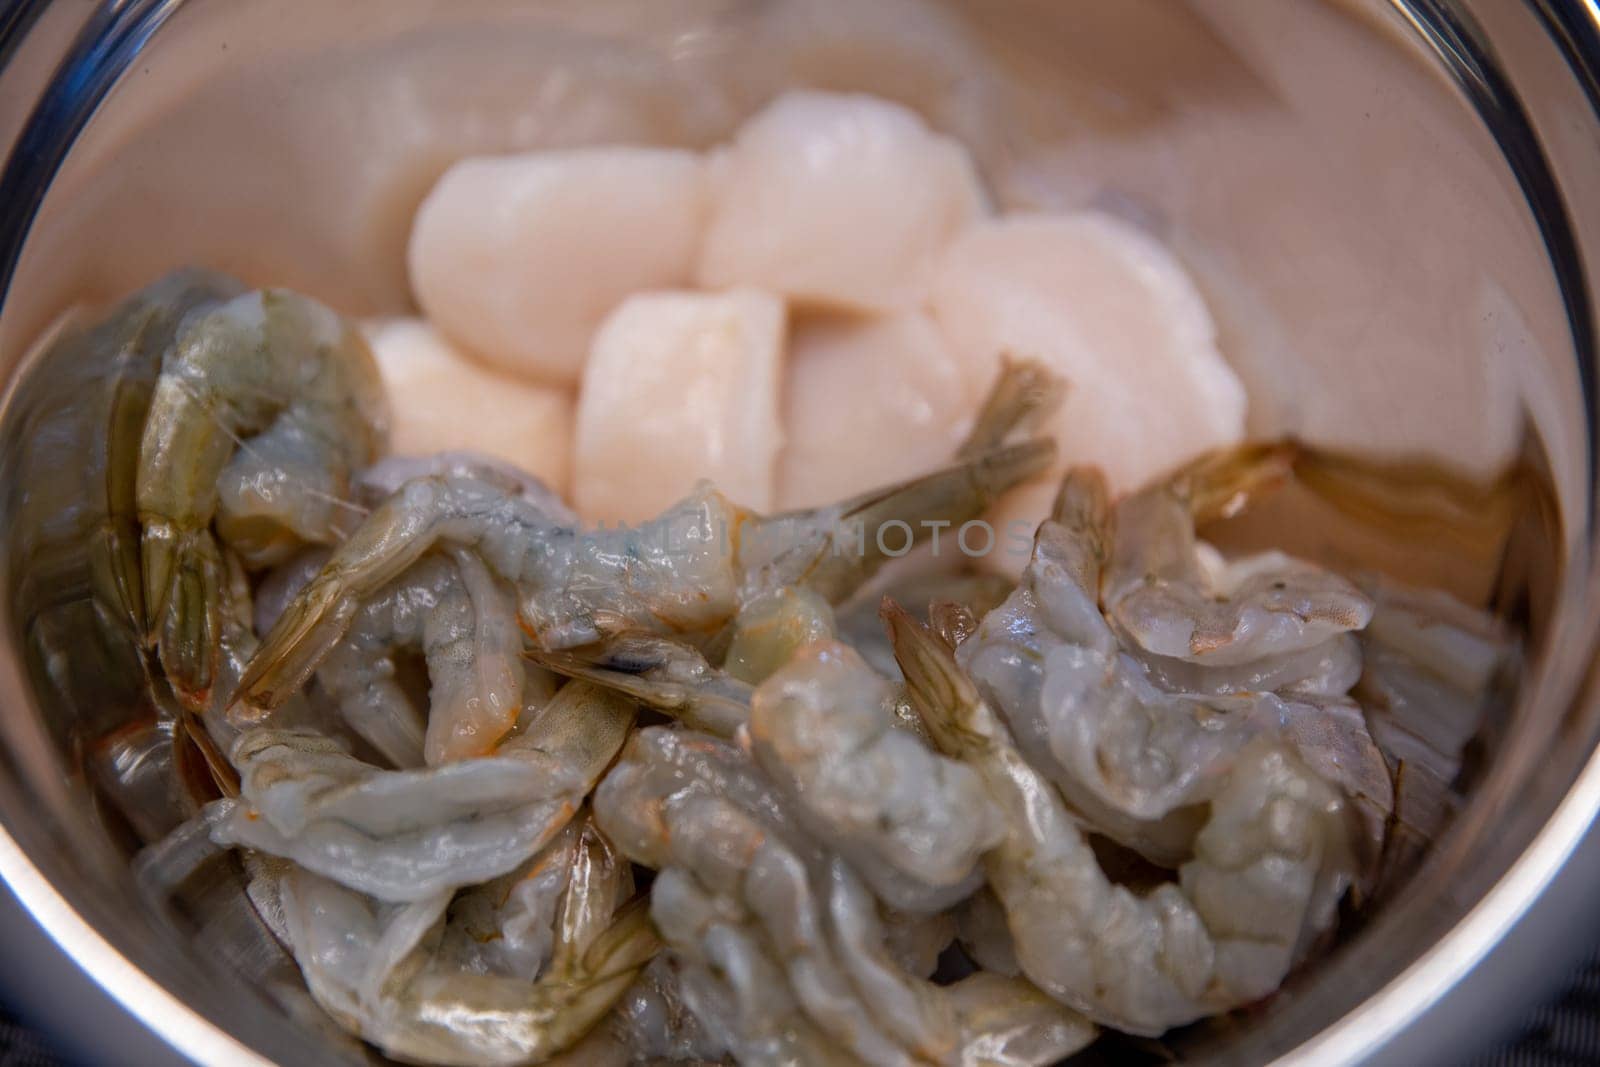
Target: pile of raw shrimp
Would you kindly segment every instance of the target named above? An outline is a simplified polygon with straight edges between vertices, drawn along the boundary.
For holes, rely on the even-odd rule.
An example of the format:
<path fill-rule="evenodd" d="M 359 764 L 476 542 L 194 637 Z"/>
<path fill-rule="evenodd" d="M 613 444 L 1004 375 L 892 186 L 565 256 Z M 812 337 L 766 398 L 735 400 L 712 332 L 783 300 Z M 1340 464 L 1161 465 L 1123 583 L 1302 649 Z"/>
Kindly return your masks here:
<path fill-rule="evenodd" d="M 306 297 L 190 271 L 134 295 L 101 328 L 116 343 L 160 352 L 135 466 L 136 538 L 108 527 L 107 596 L 148 636 L 187 740 L 209 766 L 214 797 L 138 861 L 142 885 L 165 894 L 219 849 L 239 854 L 257 913 L 298 963 L 312 998 L 341 1026 L 401 1061 L 454 1064 L 635 1062 L 1051 1064 L 1085 1047 L 1103 1026 L 1148 1036 L 1264 999 L 1334 934 L 1343 901 L 1364 901 L 1449 818 L 1462 751 L 1510 644 L 1492 620 L 1439 594 L 1343 576 L 1277 552 L 1227 559 L 1195 534 L 1292 477 L 1292 449 L 1249 445 L 1162 459 L 1167 472 L 1124 485 L 1167 446 L 1154 444 L 1109 478 L 1061 415 L 1119 398 L 1081 333 L 1032 361 L 988 359 L 988 381 L 917 466 L 865 491 L 799 510 L 772 511 L 773 424 L 742 406 L 777 377 L 778 298 L 752 289 L 627 297 L 592 339 L 580 401 L 576 495 L 672 492 L 650 518 L 588 526 L 541 477 L 481 453 L 386 454 L 386 389 L 362 329 Z M 698 256 L 704 284 L 753 283 L 836 303 L 901 299 L 871 286 L 889 256 L 902 281 L 950 250 L 914 225 L 841 261 L 799 254 L 795 241 L 860 241 L 871 226 L 936 209 L 998 259 L 1074 221 L 980 222 L 963 157 L 886 104 L 805 96 L 779 102 L 717 160 L 614 149 L 569 190 L 571 158 L 464 163 L 429 200 L 412 247 L 422 304 L 447 323 L 428 286 L 466 285 L 480 300 L 468 323 L 540 360 L 568 359 L 598 305 L 589 242 L 654 285 L 653 225 L 671 216 L 665 166 L 722 187 Z M 422 282 L 430 219 L 505 167 L 519 195 L 478 203 L 497 229 L 571 227 L 561 296 L 506 298 L 491 255 Z M 979 519 L 1021 494 L 1043 502 L 1019 581 L 934 553 L 909 570 L 887 525 L 916 541 Z M 924 311 L 858 311 L 809 371 L 842 413 L 872 410 L 850 368 L 884 357 L 916 393 L 921 359 L 895 347 Z M 873 116 L 922 145 L 918 182 L 722 234 L 724 216 L 767 210 L 836 165 L 892 173 Z M 865 148 L 778 163 L 797 122 L 843 116 Z M 593 203 L 629 203 L 650 189 L 637 235 L 590 229 Z M 1041 329 L 1071 316 L 1030 320 L 1015 277 L 988 291 L 995 320 Z M 948 265 L 948 302 L 985 300 L 974 273 Z M 518 394 L 487 393 L 495 424 Z M 1016 270 L 1054 270 L 1044 251 Z"/>

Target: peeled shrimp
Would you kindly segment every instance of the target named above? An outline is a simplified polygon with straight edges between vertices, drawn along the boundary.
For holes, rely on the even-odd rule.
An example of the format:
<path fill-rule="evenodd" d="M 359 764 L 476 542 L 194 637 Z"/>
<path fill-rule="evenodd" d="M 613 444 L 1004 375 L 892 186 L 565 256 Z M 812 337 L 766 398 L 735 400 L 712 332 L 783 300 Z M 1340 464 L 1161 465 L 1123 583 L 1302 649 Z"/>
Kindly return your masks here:
<path fill-rule="evenodd" d="M 803 319 L 795 328 L 784 370 L 782 426 L 786 437 L 778 473 L 778 504 L 784 508 L 813 506 L 930 469 L 946 461 L 960 443 L 980 399 L 932 321 L 922 312 L 911 311 L 864 319 L 842 316 L 819 316 Z"/>
<path fill-rule="evenodd" d="M 445 763 L 490 752 L 514 723 L 523 705 L 522 637 L 516 623 L 515 602 L 473 553 L 457 550 L 448 557 L 427 557 L 364 604 L 344 637 L 320 667 L 317 676 L 339 707 L 346 722 L 398 767 Z M 396 677 L 395 653 L 412 647 L 423 652 L 432 688 L 426 714 L 419 714 Z"/>
<path fill-rule="evenodd" d="M 936 912 L 969 895 L 977 884 L 978 859 L 1000 838 L 999 814 L 971 769 L 934 753 L 918 738 L 896 727 L 890 704 L 894 690 L 847 646 L 828 641 L 807 647 L 754 691 L 749 729 L 752 754 L 811 832 L 846 859 L 890 908 L 917 913 Z"/>
<path fill-rule="evenodd" d="M 783 352 L 785 311 L 781 300 L 752 288 L 720 293 L 643 293 L 628 298 L 599 326 L 584 373 L 578 407 L 572 496 L 581 516 L 592 521 L 636 523 L 649 518 L 693 489 L 698 480 L 711 479 L 733 502 L 756 511 L 770 511 L 774 500 L 774 465 L 781 440 L 778 417 L 780 361 Z"/>
<path fill-rule="evenodd" d="M 1259 999 L 1275 990 L 1315 937 L 1333 926 L 1339 899 L 1354 878 L 1346 808 L 1337 791 L 1308 769 L 1286 746 L 1264 737 L 1251 742 L 1237 757 L 1177 878 L 1140 897 L 1111 882 L 1101 869 L 1089 841 L 1051 785 L 1020 756 L 1008 732 L 956 665 L 947 647 L 899 610 L 886 612 L 911 693 L 941 752 L 970 761 L 1007 814 L 1005 840 L 985 859 L 989 880 L 1006 914 L 1021 968 L 1040 988 L 1096 1020 L 1136 1034 L 1157 1035 L 1175 1026 Z"/>
<path fill-rule="evenodd" d="M 450 450 L 468 450 L 502 459 L 528 473 L 560 494 L 569 487 L 575 407 L 569 391 L 524 382 L 472 361 L 427 322 L 415 319 L 393 319 L 367 323 L 362 330 L 373 351 L 390 403 L 392 415 L 391 449 L 400 456 L 427 456 Z"/>
<path fill-rule="evenodd" d="M 210 527 L 215 516 L 218 535 L 252 564 L 281 559 L 303 542 L 331 543 L 348 515 L 344 501 L 352 473 L 372 460 L 384 441 L 388 415 L 372 357 L 355 329 L 322 305 L 286 291 L 269 290 L 244 295 L 186 318 L 165 357 L 145 425 L 137 479 L 137 506 L 142 529 L 142 568 L 147 632 L 159 639 L 163 665 L 176 688 L 202 693 L 210 687 L 215 667 L 219 624 L 207 575 L 216 567 L 217 551 Z"/>
<path fill-rule="evenodd" d="M 1004 715 L 1017 745 L 1094 828 L 1160 864 L 1176 864 L 1187 855 L 1201 824 L 1202 810 L 1251 738 L 1264 733 L 1295 745 L 1300 755 L 1357 799 L 1368 817 L 1367 852 L 1376 857 L 1393 797 L 1389 779 L 1359 711 L 1330 693 L 1320 699 L 1255 691 L 1223 695 L 1163 690 L 1123 648 L 1097 603 L 1102 561 L 1112 553 L 1111 521 L 1104 484 L 1092 471 L 1073 471 L 1063 483 L 1053 518 L 1040 526 L 1034 556 L 1018 590 L 984 620 L 956 656 Z M 1241 628 L 1261 659 L 1252 667 L 1256 679 L 1272 678 L 1290 689 L 1304 680 L 1294 670 L 1313 670 L 1292 640 L 1283 659 L 1274 659 L 1257 629 Z M 1145 545 L 1192 544 L 1192 522 L 1185 511 L 1182 520 L 1152 533 Z M 1147 573 L 1158 573 L 1156 554 L 1128 550 L 1122 560 L 1130 574 L 1149 558 Z M 1124 526 L 1118 509 L 1118 546 L 1126 549 L 1139 525 Z M 1315 582 L 1338 582 L 1338 592 L 1354 591 L 1340 580 L 1316 571 Z M 1225 611 L 1230 605 L 1205 601 L 1201 611 Z M 1130 582 L 1139 593 L 1151 587 Z"/>
<path fill-rule="evenodd" d="M 632 883 L 626 868 L 592 830 L 584 832 L 574 850 L 560 902 L 552 958 L 537 980 L 522 975 L 465 971 L 441 949 L 461 934 L 452 929 L 459 917 L 445 918 L 448 892 L 403 905 L 379 904 L 325 878 L 292 868 L 283 880 L 282 898 L 289 941 L 315 999 L 345 1025 L 397 1058 L 472 1067 L 540 1063 L 580 1040 L 607 1013 L 653 955 L 657 944 L 642 907 L 618 908 Z"/>
<path fill-rule="evenodd" d="M 634 720 L 633 703 L 579 682 L 563 688 L 521 733 L 502 743 L 492 756 L 418 770 L 379 770 L 352 757 L 333 741 L 317 733 L 260 728 L 240 734 L 229 757 L 243 779 L 239 801 L 219 801 L 213 835 L 220 843 L 245 846 L 284 857 L 358 891 L 387 901 L 416 902 L 439 892 L 502 875 L 527 859 L 566 824 L 620 747 Z"/>
<path fill-rule="evenodd" d="M 446 924 L 436 950 L 437 958 L 451 968 L 467 973 L 535 979 L 549 963 L 559 935 L 558 922 L 562 899 L 569 888 L 587 835 L 592 832 L 587 813 L 580 813 L 533 856 L 508 873 L 457 892 L 450 902 Z"/>
<path fill-rule="evenodd" d="M 984 199 L 971 161 L 962 145 L 929 131 L 918 115 L 898 105 L 862 95 L 801 91 L 785 94 L 742 128 L 733 145 L 713 161 L 713 207 L 698 270 L 698 283 L 709 288 L 756 285 L 804 302 L 867 310 L 902 308 L 915 303 L 925 290 L 937 254 L 956 233 L 984 211 Z"/>
<path fill-rule="evenodd" d="M 1363 629 L 1372 617 L 1372 601 L 1349 581 L 1329 571 L 1273 551 L 1228 562 L 1195 539 L 1195 521 L 1283 475 L 1289 457 L 1272 448 L 1216 454 L 1124 500 L 1117 508 L 1115 541 L 1105 570 L 1103 594 L 1107 613 L 1121 633 L 1146 652 L 1209 666 L 1234 667 L 1265 659 L 1303 653 L 1343 634 Z"/>
<path fill-rule="evenodd" d="M 595 330 L 613 307 L 632 292 L 687 284 L 704 225 L 707 197 L 701 159 L 681 150 L 607 147 L 463 160 L 446 172 L 418 210 L 407 254 L 412 286 L 424 313 L 444 334 L 507 373 L 560 386 L 576 385 Z"/>
<path fill-rule="evenodd" d="M 1057 478 L 1068 463 L 1100 466 L 1117 493 L 1134 490 L 1209 449 L 1234 444 L 1243 437 L 1246 403 L 1244 387 L 1217 350 L 1214 323 L 1193 284 L 1166 248 L 1133 227 L 1104 215 L 1020 216 L 976 224 L 958 237 L 944 253 L 932 287 L 930 307 L 949 345 L 977 385 L 990 377 L 999 354 L 1008 352 L 1042 361 L 1068 382 L 1067 399 L 1045 429 L 1061 446 Z M 993 553 L 990 564 L 1014 574 L 1027 562 L 1026 538 L 1049 511 L 1052 491 L 1043 485 L 1012 496 L 995 515 L 996 526 L 1010 534 L 1014 523 L 1023 531 L 1020 552 Z"/>
<path fill-rule="evenodd" d="M 692 647 L 660 635 L 631 634 L 569 653 L 534 653 L 535 660 L 560 672 L 612 688 L 723 739 L 742 738 L 800 824 L 850 861 L 889 908 L 924 917 L 970 894 L 977 884 L 976 861 L 998 837 L 997 813 L 967 769 L 930 751 L 896 716 L 894 688 L 846 646 L 827 639 L 799 646 L 756 688 L 708 665 Z"/>
<path fill-rule="evenodd" d="M 652 894 L 652 917 L 671 949 L 707 973 L 727 976 L 709 1025 L 729 1031 L 729 1048 L 758 1062 L 770 1062 L 789 1050 L 781 1035 L 817 1031 L 858 1059 L 875 1064 L 968 1062 L 981 1051 L 998 1063 L 1051 1063 L 1086 1043 L 1093 1031 L 1081 1020 L 1046 1000 L 1024 982 L 985 975 L 977 984 L 939 987 L 901 971 L 889 958 L 872 898 L 847 865 L 827 854 L 786 816 L 784 807 L 735 748 L 709 738 L 656 729 L 640 733 L 596 794 L 596 817 L 622 850 L 636 861 L 663 868 Z"/>

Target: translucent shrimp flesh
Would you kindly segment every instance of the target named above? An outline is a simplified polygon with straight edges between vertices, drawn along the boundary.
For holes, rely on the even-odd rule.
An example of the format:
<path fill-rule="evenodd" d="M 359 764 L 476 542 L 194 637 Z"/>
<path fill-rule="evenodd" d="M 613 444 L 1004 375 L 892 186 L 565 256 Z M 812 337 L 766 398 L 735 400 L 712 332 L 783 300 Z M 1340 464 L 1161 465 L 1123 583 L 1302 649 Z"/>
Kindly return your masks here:
<path fill-rule="evenodd" d="M 321 733 L 258 728 L 241 734 L 228 755 L 243 779 L 239 801 L 219 801 L 213 835 L 221 843 L 248 847 L 286 858 L 357 891 L 386 901 L 417 902 L 440 892 L 501 876 L 532 856 L 567 823 L 620 748 L 634 720 L 634 704 L 610 692 L 580 683 L 564 687 L 522 730 L 485 757 L 416 770 L 381 770 L 352 757 L 336 742 Z"/>
<path fill-rule="evenodd" d="M 899 609 L 885 609 L 913 698 L 941 751 L 970 762 L 1006 813 L 1006 837 L 984 860 L 989 882 L 1004 910 L 1022 972 L 1043 990 L 1095 1020 L 1135 1034 L 1157 1035 L 1175 1026 L 1252 1002 L 1273 992 L 1316 937 L 1333 927 L 1338 902 L 1354 877 L 1348 810 L 1338 791 L 1304 765 L 1289 747 L 1262 736 L 1242 749 L 1209 807 L 1190 859 L 1179 867 L 1177 879 L 1140 896 L 1108 879 L 1085 832 L 1048 781 L 1023 759 L 1005 726 L 958 667 L 948 647 Z"/>
<path fill-rule="evenodd" d="M 453 928 L 461 916 L 447 916 L 448 890 L 405 904 L 381 904 L 324 877 L 291 867 L 283 882 L 283 908 L 289 941 L 315 999 L 344 1024 L 397 1059 L 475 1067 L 541 1063 L 574 1044 L 603 1019 L 656 952 L 658 943 L 641 904 L 624 904 L 632 885 L 628 870 L 596 832 L 584 830 L 573 849 L 556 919 L 550 960 L 537 977 L 462 969 L 445 948 L 462 935 Z"/>
<path fill-rule="evenodd" d="M 708 737 L 661 729 L 641 731 L 596 796 L 596 816 L 608 833 L 634 861 L 661 868 L 652 893 L 652 916 L 667 945 L 710 978 L 719 978 L 709 1015 L 729 1030 L 729 1047 L 752 1062 L 772 1062 L 793 1053 L 790 1043 L 815 1029 L 855 1059 L 875 1064 L 968 1063 L 980 1052 L 996 1063 L 1052 1063 L 1087 1043 L 1093 1031 L 1081 1018 L 1051 1002 L 1022 980 L 987 975 L 945 988 L 903 972 L 889 956 L 873 897 L 848 865 L 821 846 L 785 813 L 783 803 L 736 748 Z"/>

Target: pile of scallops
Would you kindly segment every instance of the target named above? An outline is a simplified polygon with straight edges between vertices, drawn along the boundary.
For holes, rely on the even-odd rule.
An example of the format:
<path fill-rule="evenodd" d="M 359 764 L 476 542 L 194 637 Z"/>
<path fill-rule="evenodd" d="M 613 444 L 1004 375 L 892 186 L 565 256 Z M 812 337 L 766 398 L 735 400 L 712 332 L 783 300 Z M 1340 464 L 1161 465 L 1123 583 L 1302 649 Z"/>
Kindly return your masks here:
<path fill-rule="evenodd" d="M 1067 397 L 1040 432 L 1056 438 L 1059 465 L 1097 464 L 1116 492 L 1133 489 L 1205 450 L 1237 443 L 1245 434 L 1246 392 L 1217 349 L 1215 326 L 1195 286 L 1175 257 L 1143 229 L 1105 213 L 999 214 L 968 151 L 898 104 L 863 95 L 799 91 L 780 96 L 713 151 L 614 145 L 462 160 L 448 170 L 419 207 L 408 246 L 409 277 L 422 318 L 372 322 L 367 329 L 394 407 L 394 451 L 407 455 L 465 448 L 500 456 L 541 477 L 591 523 L 632 523 L 659 513 L 705 478 L 738 503 L 763 513 L 830 502 L 940 466 L 964 435 L 1003 358 L 1040 360 L 1068 383 Z M 1006 499 L 991 521 L 1033 528 L 1046 512 L 1058 477 L 1046 477 Z M 1013 572 L 1026 562 L 1026 549 L 994 563 Z"/>

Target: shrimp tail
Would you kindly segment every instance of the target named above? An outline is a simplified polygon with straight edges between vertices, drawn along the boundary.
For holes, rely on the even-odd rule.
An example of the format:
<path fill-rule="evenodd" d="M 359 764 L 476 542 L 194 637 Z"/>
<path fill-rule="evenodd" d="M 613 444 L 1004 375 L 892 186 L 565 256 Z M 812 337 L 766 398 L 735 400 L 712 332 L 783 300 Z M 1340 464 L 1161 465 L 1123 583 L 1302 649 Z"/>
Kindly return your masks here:
<path fill-rule="evenodd" d="M 179 700 L 188 708 L 201 709 L 208 703 L 220 653 L 221 618 L 219 604 L 224 567 L 218 547 L 208 530 L 188 534 L 164 563 L 169 577 L 165 600 L 174 608 L 159 617 L 159 660 Z"/>
<path fill-rule="evenodd" d="M 966 438 L 956 454 L 956 459 L 970 459 L 1000 447 L 1014 431 L 1033 427 L 1058 408 L 1066 393 L 1066 383 L 1043 364 L 1032 360 L 1017 360 L 1008 355 L 1003 357 L 1001 370 L 990 390 Z"/>
<path fill-rule="evenodd" d="M 974 684 L 959 667 L 949 646 L 891 598 L 885 597 L 880 608 L 880 615 L 888 630 L 896 661 L 903 673 L 909 698 L 926 727 L 935 747 L 947 755 L 960 757 L 981 741 L 981 736 L 973 730 L 972 714 L 980 707 L 980 696 Z"/>
<path fill-rule="evenodd" d="M 1266 444 L 1254 444 L 1208 453 L 1173 475 L 1171 485 L 1188 503 L 1194 522 L 1199 525 L 1237 515 L 1252 503 L 1282 486 L 1293 476 L 1300 449 L 1293 441 Z"/>

